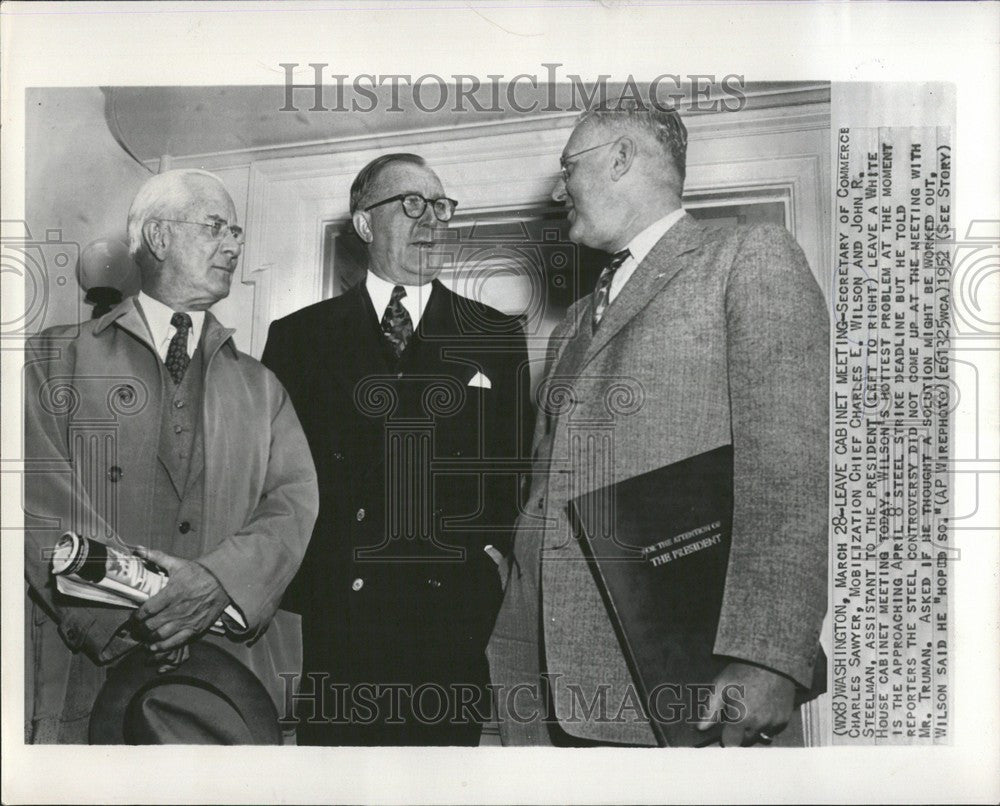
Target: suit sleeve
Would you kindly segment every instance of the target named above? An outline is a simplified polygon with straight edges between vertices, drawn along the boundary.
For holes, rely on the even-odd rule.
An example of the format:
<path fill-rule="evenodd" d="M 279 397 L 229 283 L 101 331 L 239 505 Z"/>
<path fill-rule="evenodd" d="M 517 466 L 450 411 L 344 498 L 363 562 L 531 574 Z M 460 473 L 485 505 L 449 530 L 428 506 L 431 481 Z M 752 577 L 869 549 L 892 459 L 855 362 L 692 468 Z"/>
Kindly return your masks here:
<path fill-rule="evenodd" d="M 297 572 L 305 554 L 318 511 L 318 496 L 316 474 L 308 446 L 287 391 L 267 373 L 265 390 L 271 411 L 268 463 L 259 499 L 243 527 L 198 561 L 214 575 L 247 619 L 250 638 L 263 631 L 280 605 L 285 590 Z"/>
<path fill-rule="evenodd" d="M 517 343 L 505 356 L 502 373 L 495 387 L 502 397 L 495 426 L 492 452 L 495 457 L 514 462 L 526 462 L 530 460 L 532 426 L 534 417 L 530 393 L 530 368 L 523 330 L 519 325 L 516 332 Z M 511 473 L 498 477 L 491 508 L 493 521 L 499 528 L 485 540 L 506 556 L 513 545 L 513 529 L 522 500 L 519 478 Z"/>
<path fill-rule="evenodd" d="M 110 662 L 139 644 L 131 638 L 127 626 L 132 612 L 120 608 L 68 599 L 57 593 L 50 570 L 50 552 L 63 532 L 73 531 L 86 537 L 124 548 L 125 544 L 92 506 L 84 485 L 76 482 L 76 474 L 68 442 L 68 423 L 79 394 L 74 384 L 74 346 L 71 340 L 43 335 L 30 340 L 26 346 L 24 373 L 25 459 L 24 486 L 25 546 L 25 575 L 29 593 L 56 623 L 63 640 L 72 651 L 83 650 L 97 664 Z"/>
<path fill-rule="evenodd" d="M 768 667 L 809 687 L 827 598 L 827 551 L 829 322 L 823 297 L 797 244 L 782 227 L 752 228 L 738 248 L 726 291 L 727 348 L 734 461 L 734 522 L 730 562 L 715 652 Z"/>

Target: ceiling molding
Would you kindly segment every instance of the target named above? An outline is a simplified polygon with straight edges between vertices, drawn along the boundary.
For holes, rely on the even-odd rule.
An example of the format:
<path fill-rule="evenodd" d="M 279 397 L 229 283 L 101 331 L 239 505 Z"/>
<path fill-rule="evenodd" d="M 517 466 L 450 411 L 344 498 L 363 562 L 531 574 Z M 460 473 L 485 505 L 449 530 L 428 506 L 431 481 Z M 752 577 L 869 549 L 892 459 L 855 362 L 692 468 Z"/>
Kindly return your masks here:
<path fill-rule="evenodd" d="M 142 161 L 150 170 L 156 172 L 164 165 L 174 168 L 196 168 L 213 169 L 241 167 L 260 161 L 346 152 L 401 148 L 414 143 L 423 144 L 527 132 L 539 132 L 570 129 L 580 112 L 572 111 L 458 125 L 422 127 L 393 132 L 337 137 L 289 144 L 176 156 L 166 155 Z M 689 110 L 684 112 L 685 122 L 693 138 L 710 137 L 744 136 L 758 132 L 799 131 L 829 127 L 830 86 L 826 82 L 746 92 L 746 105 L 738 113 Z"/>

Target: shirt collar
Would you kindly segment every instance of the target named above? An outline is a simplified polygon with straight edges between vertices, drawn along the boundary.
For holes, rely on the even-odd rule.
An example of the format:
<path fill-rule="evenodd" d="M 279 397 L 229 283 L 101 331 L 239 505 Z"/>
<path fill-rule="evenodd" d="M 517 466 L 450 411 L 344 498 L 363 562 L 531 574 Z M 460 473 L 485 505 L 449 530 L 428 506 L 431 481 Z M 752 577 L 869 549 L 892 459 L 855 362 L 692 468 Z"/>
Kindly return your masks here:
<path fill-rule="evenodd" d="M 414 327 L 416 327 L 423 314 L 432 291 L 433 283 L 428 283 L 418 286 L 393 283 L 378 276 L 369 270 L 366 276 L 366 288 L 370 297 L 377 316 L 381 318 L 390 301 L 393 290 L 396 285 L 402 285 L 407 294 L 400 300 L 410 316 Z"/>
<path fill-rule="evenodd" d="M 667 231 L 678 221 L 682 218 L 685 212 L 682 208 L 678 208 L 659 219 L 638 234 L 629 242 L 628 247 L 632 258 L 636 264 L 640 263 Z"/>
<path fill-rule="evenodd" d="M 177 329 L 169 323 L 175 311 L 163 303 L 140 291 L 137 296 L 137 300 L 144 315 L 149 328 L 152 341 L 161 357 L 165 357 L 167 348 Z M 191 356 L 199 342 L 205 319 L 205 310 L 185 311 L 190 317 L 192 321 L 192 328 L 188 338 L 188 352 Z"/>

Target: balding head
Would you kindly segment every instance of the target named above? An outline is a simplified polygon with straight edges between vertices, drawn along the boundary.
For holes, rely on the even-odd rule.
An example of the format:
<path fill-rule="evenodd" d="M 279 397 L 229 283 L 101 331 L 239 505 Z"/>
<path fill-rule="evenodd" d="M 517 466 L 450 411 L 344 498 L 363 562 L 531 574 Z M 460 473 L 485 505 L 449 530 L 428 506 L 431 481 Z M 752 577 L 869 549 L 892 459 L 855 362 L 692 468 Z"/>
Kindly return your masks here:
<path fill-rule="evenodd" d="M 613 252 L 625 247 L 635 235 L 659 219 L 680 207 L 686 156 L 686 131 L 676 113 L 637 108 L 633 105 L 623 105 L 613 109 L 598 109 L 585 113 L 574 128 L 561 156 L 562 173 L 552 193 L 554 200 L 567 202 L 571 241 L 591 247 Z"/>
<path fill-rule="evenodd" d="M 578 126 L 588 122 L 613 136 L 617 133 L 634 135 L 642 148 L 648 149 L 651 160 L 648 168 L 652 171 L 661 170 L 665 182 L 675 178 L 677 194 L 681 192 L 686 173 L 687 130 L 678 113 L 673 110 L 660 110 L 631 103 L 625 103 L 613 108 L 596 108 L 582 114 Z"/>

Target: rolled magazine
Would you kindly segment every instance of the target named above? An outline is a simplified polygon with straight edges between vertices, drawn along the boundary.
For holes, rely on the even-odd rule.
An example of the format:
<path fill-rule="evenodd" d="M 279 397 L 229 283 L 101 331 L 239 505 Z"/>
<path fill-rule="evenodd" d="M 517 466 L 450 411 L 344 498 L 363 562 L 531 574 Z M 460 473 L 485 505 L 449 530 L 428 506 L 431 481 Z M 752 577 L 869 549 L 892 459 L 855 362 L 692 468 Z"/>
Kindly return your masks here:
<path fill-rule="evenodd" d="M 139 557 L 101 542 L 83 537 L 72 532 L 65 532 L 52 552 L 52 572 L 55 577 L 57 590 L 64 595 L 133 609 L 160 591 L 170 580 L 166 573 L 156 570 Z M 228 605 L 221 618 L 209 630 L 218 634 L 225 634 L 227 625 L 236 631 L 247 630 L 245 619 L 234 605 Z"/>

